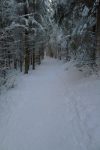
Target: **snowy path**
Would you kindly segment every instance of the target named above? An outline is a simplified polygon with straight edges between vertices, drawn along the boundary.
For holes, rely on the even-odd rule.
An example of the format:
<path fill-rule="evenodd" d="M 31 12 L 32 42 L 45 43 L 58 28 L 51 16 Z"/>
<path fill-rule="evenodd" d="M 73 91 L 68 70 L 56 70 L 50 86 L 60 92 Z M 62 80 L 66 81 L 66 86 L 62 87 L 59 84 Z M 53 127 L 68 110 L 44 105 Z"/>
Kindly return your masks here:
<path fill-rule="evenodd" d="M 42 65 L 34 72 L 27 76 L 21 76 L 19 80 L 19 85 L 14 89 L 8 93 L 8 99 L 15 101 L 17 105 L 13 107 L 12 112 L 9 116 L 9 122 L 4 126 L 0 136 L 0 150 L 67 150 L 95 150 L 93 146 L 91 149 L 91 135 L 87 131 L 87 127 L 83 124 L 84 120 L 82 121 L 81 114 L 79 114 L 79 110 L 77 108 L 77 102 L 74 97 L 72 92 L 71 94 L 70 89 L 71 88 L 67 89 L 68 85 L 65 82 L 65 78 L 66 72 L 65 72 L 61 62 L 51 59 L 45 59 Z M 83 106 L 81 108 L 79 105 L 80 109 L 84 109 Z M 96 150 L 100 150 L 98 146 Z"/>

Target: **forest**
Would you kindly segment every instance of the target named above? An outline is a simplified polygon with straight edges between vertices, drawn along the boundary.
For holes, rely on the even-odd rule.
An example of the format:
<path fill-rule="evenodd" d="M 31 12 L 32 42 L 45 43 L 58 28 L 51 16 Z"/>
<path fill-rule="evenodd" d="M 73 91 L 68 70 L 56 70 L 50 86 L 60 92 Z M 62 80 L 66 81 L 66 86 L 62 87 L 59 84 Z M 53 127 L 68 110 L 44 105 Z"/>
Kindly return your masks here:
<path fill-rule="evenodd" d="M 0 150 L 67 150 L 100 150 L 100 94 L 100 0 L 0 0 Z"/>
<path fill-rule="evenodd" d="M 41 64 L 41 61 L 44 57 L 45 50 L 48 56 L 50 56 L 55 58 L 62 59 L 66 61 L 75 60 L 79 66 L 86 65 L 90 66 L 97 71 L 99 69 L 100 59 L 100 4 L 99 0 L 70 0 L 70 2 L 66 0 L 0 0 L 0 44 L 0 86 L 5 83 L 8 78 L 8 74 L 13 70 L 20 69 L 21 73 L 22 71 L 27 74 L 31 65 L 34 70 L 36 64 Z"/>

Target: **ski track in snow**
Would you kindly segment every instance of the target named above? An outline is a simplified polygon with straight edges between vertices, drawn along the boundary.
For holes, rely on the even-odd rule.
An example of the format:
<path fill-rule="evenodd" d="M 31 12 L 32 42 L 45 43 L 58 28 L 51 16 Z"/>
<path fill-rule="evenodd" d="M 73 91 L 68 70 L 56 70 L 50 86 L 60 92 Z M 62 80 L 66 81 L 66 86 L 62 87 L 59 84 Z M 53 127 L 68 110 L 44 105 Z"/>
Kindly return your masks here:
<path fill-rule="evenodd" d="M 73 74 L 67 74 L 67 71 L 65 71 L 64 65 L 59 61 L 50 58 L 46 58 L 43 62 L 41 66 L 34 71 L 29 73 L 29 75 L 21 75 L 18 80 L 17 86 L 13 89 L 7 92 L 5 97 L 3 94 L 0 99 L 6 99 L 5 105 L 13 105 L 6 108 L 6 112 L 0 114 L 0 122 L 1 120 L 0 129 L 0 150 L 100 150 L 100 110 L 99 112 L 100 104 L 100 91 L 99 89 L 100 85 L 100 81 L 96 80 L 93 86 L 93 82 L 90 78 L 90 81 L 84 78 L 79 80 L 80 82 L 75 81 L 71 82 L 69 76 Z M 94 90 L 96 85 L 97 89 Z M 89 84 L 91 80 L 92 84 Z M 12 109 L 8 108 L 12 106 Z"/>

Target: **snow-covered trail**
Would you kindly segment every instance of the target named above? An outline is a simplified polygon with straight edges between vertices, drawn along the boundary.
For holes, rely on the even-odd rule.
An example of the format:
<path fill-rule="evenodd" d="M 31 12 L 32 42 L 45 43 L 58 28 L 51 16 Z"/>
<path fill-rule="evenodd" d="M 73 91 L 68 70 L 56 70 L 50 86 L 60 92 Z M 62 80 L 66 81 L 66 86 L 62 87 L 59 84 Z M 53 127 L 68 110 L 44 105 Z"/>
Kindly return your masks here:
<path fill-rule="evenodd" d="M 88 134 L 81 121 L 80 115 L 77 109 L 76 103 L 73 99 L 73 95 L 71 95 L 70 90 L 66 89 L 65 76 L 64 68 L 62 66 L 62 62 L 52 59 L 46 58 L 38 69 L 32 73 L 28 75 L 22 76 L 20 77 L 18 86 L 14 89 L 8 93 L 8 97 L 11 100 L 16 102 L 14 107 L 10 115 L 9 114 L 9 119 L 8 123 L 4 126 L 0 136 L 0 150 L 67 150 L 65 149 L 72 150 L 89 150 L 90 142 L 90 137 Z"/>

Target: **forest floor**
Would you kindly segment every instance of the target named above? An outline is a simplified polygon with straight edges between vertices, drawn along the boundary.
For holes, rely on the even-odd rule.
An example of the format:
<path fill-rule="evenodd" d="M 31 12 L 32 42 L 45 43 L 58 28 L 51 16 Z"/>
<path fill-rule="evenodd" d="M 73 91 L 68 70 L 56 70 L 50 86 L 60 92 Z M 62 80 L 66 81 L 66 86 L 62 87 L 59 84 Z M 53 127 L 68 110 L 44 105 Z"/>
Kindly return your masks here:
<path fill-rule="evenodd" d="M 64 64 L 63 62 L 53 59 L 49 58 L 45 58 L 41 65 L 35 71 L 31 72 L 27 75 L 18 74 L 17 82 L 15 87 L 0 96 L 0 150 L 100 150 L 100 79 L 97 75 L 93 75 L 89 77 L 85 75 L 82 71 L 78 71 L 75 67 L 71 67 L 71 63 Z"/>

